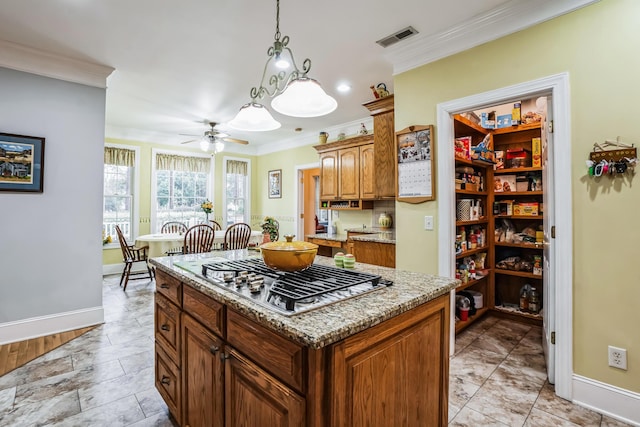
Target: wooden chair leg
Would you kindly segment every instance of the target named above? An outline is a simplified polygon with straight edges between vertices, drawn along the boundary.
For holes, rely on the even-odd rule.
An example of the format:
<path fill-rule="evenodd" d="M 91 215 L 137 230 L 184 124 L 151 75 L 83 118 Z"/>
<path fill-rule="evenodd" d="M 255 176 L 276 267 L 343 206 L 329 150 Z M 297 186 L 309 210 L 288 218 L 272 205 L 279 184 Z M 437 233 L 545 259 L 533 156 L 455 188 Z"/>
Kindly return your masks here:
<path fill-rule="evenodd" d="M 126 273 L 126 276 L 124 284 L 123 291 L 126 291 L 126 288 L 129 280 L 130 274 L 131 269 L 133 264 L 132 262 L 127 262 L 125 269 Z"/>
<path fill-rule="evenodd" d="M 123 281 L 124 280 L 127 266 L 125 263 L 125 268 L 124 266 L 120 281 L 119 286 L 122 287 Z"/>
<path fill-rule="evenodd" d="M 150 280 L 153 280 L 155 276 L 154 272 L 151 267 L 148 263 L 149 262 L 145 261 L 147 268 L 149 274 Z"/>

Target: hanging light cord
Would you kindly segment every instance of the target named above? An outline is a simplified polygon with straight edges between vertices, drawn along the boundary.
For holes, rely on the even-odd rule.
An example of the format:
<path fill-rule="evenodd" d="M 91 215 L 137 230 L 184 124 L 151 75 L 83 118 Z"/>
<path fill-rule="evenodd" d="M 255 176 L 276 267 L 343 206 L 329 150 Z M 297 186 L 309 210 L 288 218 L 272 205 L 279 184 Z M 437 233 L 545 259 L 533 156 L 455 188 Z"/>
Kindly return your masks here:
<path fill-rule="evenodd" d="M 276 31 L 274 37 L 274 44 L 267 50 L 268 58 L 263 70 L 261 81 L 259 87 L 252 87 L 250 91 L 250 96 L 253 103 L 257 98 L 261 99 L 267 95 L 273 97 L 286 88 L 289 82 L 295 79 L 305 78 L 311 67 L 311 62 L 308 58 L 303 61 L 302 70 L 298 68 L 291 50 L 288 46 L 289 40 L 289 36 L 285 36 L 280 40 L 281 34 L 279 28 L 279 17 L 280 11 L 279 0 L 276 0 Z M 280 56 L 285 49 L 289 54 L 293 69 L 287 77 L 285 70 L 269 76 L 269 86 L 271 90 L 264 86 L 264 82 L 269 64 L 276 55 Z"/>

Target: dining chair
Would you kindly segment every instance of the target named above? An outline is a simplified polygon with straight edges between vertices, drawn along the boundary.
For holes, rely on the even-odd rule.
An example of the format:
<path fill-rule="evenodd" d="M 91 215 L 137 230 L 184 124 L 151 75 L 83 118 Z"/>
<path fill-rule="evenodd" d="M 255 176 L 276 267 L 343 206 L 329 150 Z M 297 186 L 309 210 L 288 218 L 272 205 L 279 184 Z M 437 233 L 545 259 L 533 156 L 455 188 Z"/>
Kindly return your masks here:
<path fill-rule="evenodd" d="M 217 221 L 213 220 L 209 220 L 211 223 L 211 227 L 216 231 L 222 230 L 222 228 L 220 224 Z"/>
<path fill-rule="evenodd" d="M 183 234 L 187 231 L 188 227 L 184 223 L 176 221 L 170 221 L 163 224 L 161 229 L 161 233 L 166 234 Z"/>
<path fill-rule="evenodd" d="M 251 229 L 249 225 L 245 223 L 236 223 L 227 228 L 225 233 L 224 244 L 223 250 L 247 249 L 251 235 Z"/>
<path fill-rule="evenodd" d="M 210 252 L 214 243 L 215 233 L 214 229 L 210 226 L 205 224 L 197 224 L 188 229 L 185 235 L 183 247 L 183 254 L 197 253 Z"/>
<path fill-rule="evenodd" d="M 115 228 L 123 255 L 123 261 L 125 264 L 121 277 L 120 286 L 122 286 L 124 281 L 123 291 L 125 291 L 129 280 L 132 276 L 140 276 L 144 275 L 144 277 L 140 277 L 132 278 L 132 280 L 137 279 L 141 279 L 147 277 L 153 281 L 154 276 L 153 272 L 147 261 L 148 257 L 146 251 L 147 247 L 136 247 L 127 243 L 122 231 L 117 224 Z M 147 272 L 142 271 L 138 272 L 131 272 L 132 266 L 138 262 L 144 262 L 147 270 Z"/>

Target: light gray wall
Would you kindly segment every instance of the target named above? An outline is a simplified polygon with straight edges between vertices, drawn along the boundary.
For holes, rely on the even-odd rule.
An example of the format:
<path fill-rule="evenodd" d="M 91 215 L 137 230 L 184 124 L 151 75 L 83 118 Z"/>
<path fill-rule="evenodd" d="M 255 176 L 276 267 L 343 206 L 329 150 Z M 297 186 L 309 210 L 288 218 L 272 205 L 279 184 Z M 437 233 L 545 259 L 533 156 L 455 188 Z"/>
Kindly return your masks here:
<path fill-rule="evenodd" d="M 20 193 L 0 192 L 0 327 L 3 323 L 102 306 L 102 285 L 101 232 L 103 180 L 103 155 L 105 120 L 105 90 L 7 69 L 0 67 L 0 132 L 41 137 L 45 137 L 44 174 L 44 193 Z"/>

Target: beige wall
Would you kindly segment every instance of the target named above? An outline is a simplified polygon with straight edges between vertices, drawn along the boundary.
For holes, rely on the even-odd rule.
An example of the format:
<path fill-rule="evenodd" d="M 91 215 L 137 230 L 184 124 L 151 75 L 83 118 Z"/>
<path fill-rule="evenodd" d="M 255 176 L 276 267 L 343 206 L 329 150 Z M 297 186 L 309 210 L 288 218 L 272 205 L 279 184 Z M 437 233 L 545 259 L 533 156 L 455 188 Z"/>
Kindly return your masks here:
<path fill-rule="evenodd" d="M 635 178 L 596 179 L 587 177 L 585 163 L 594 142 L 621 136 L 631 142 L 640 143 L 640 129 L 637 125 L 636 110 L 640 97 L 638 79 L 640 43 L 640 2 L 633 0 L 604 0 L 591 6 L 529 29 L 397 76 L 395 80 L 395 128 L 400 129 L 413 124 L 436 124 L 436 104 L 562 72 L 569 72 L 571 100 L 572 157 L 571 180 L 573 195 L 574 311 L 574 373 L 640 393 L 640 334 L 637 327 L 640 302 L 640 280 L 633 265 L 639 258 L 640 228 L 637 223 L 640 206 L 640 182 Z M 398 268 L 437 273 L 437 232 L 422 231 L 423 215 L 437 215 L 437 194 L 436 201 L 415 205 L 397 203 Z M 628 349 L 628 372 L 607 367 L 607 345 L 613 345 Z M 417 243 L 425 250 L 414 250 Z M 416 230 L 421 230 L 419 238 L 415 237 Z"/>

